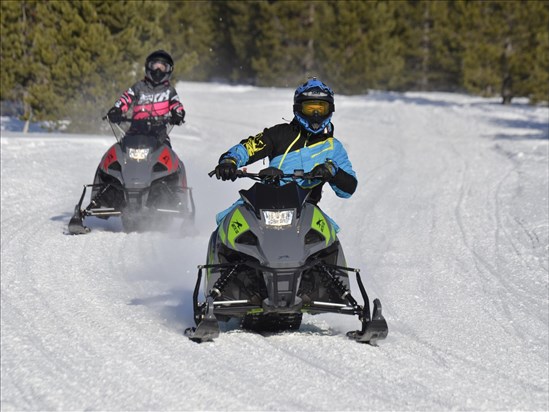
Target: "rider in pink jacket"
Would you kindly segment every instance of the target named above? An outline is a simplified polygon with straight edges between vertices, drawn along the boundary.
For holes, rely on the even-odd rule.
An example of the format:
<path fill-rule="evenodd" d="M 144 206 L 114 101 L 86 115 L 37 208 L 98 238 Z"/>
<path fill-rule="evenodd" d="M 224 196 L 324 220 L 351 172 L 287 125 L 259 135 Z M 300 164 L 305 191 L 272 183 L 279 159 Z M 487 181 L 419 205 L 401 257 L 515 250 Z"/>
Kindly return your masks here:
<path fill-rule="evenodd" d="M 173 71 L 174 63 L 172 58 L 165 50 L 158 50 L 147 56 L 145 64 L 145 78 L 137 82 L 126 91 L 122 95 L 115 103 L 108 113 L 109 120 L 114 123 L 120 123 L 125 113 L 132 109 L 132 124 L 128 133 L 135 133 L 140 131 L 148 118 L 171 114 L 171 123 L 178 125 L 184 123 L 185 110 L 174 87 L 170 83 L 170 78 Z M 167 138 L 165 132 L 163 137 Z"/>

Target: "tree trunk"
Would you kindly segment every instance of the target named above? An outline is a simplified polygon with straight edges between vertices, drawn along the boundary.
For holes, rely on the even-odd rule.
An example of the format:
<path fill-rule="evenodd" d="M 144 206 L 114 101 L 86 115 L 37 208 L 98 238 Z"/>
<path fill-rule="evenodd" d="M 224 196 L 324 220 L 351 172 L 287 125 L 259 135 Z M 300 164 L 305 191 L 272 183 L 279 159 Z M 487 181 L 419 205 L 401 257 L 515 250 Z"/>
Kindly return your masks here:
<path fill-rule="evenodd" d="M 304 71 L 309 75 L 318 75 L 318 73 L 311 73 L 311 72 L 315 65 L 314 46 L 314 39 L 312 35 L 307 42 L 305 55 L 303 60 L 304 64 Z M 316 11 L 314 2 L 310 2 L 308 10 L 308 17 L 305 24 L 310 30 L 314 26 L 315 18 Z"/>
<path fill-rule="evenodd" d="M 512 82 L 512 74 L 510 73 L 509 62 L 513 50 L 511 38 L 507 38 L 505 42 L 504 50 L 502 54 L 501 60 L 502 66 L 502 87 L 501 91 L 502 103 L 503 105 L 510 104 L 513 97 Z"/>
<path fill-rule="evenodd" d="M 28 132 L 32 118 L 33 113 L 32 111 L 32 107 L 27 103 L 25 98 L 25 104 L 24 102 L 25 110 L 24 116 L 25 120 L 25 123 L 23 129 L 23 133 L 28 133 Z"/>
<path fill-rule="evenodd" d="M 424 5 L 423 22 L 422 32 L 421 51 L 421 65 L 420 88 L 424 91 L 428 90 L 429 86 L 429 67 L 431 41 L 430 39 L 431 35 L 431 21 L 430 12 L 429 8 L 430 6 L 427 1 Z"/>

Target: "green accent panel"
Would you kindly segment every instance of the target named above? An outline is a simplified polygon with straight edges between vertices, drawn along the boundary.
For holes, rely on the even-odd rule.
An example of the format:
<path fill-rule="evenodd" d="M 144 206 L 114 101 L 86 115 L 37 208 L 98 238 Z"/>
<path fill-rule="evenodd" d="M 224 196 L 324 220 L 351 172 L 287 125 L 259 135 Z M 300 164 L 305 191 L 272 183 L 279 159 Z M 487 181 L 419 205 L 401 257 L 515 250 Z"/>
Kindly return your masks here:
<path fill-rule="evenodd" d="M 214 263 L 215 253 L 215 251 L 213 246 L 209 252 L 209 255 L 207 260 L 207 264 L 210 264 Z M 207 268 L 206 271 L 206 285 L 210 278 L 211 274 L 212 273 L 211 268 Z"/>
<path fill-rule="evenodd" d="M 256 309 L 252 309 L 248 311 L 247 310 L 247 314 L 253 314 L 262 313 L 264 310 L 262 308 L 258 308 Z"/>
<path fill-rule="evenodd" d="M 316 206 L 313 213 L 312 225 L 311 223 L 312 228 L 319 232 L 326 240 L 326 244 L 327 246 L 331 238 L 331 227 L 327 220 Z"/>
<path fill-rule="evenodd" d="M 228 239 L 233 248 L 235 247 L 235 239 L 241 234 L 249 230 L 249 225 L 241 214 L 240 210 L 236 209 L 232 215 L 231 218 L 228 229 Z"/>
<path fill-rule="evenodd" d="M 220 222 L 219 229 L 219 235 L 223 244 L 226 244 L 227 240 L 227 236 L 224 229 L 224 225 L 225 219 L 224 219 Z"/>

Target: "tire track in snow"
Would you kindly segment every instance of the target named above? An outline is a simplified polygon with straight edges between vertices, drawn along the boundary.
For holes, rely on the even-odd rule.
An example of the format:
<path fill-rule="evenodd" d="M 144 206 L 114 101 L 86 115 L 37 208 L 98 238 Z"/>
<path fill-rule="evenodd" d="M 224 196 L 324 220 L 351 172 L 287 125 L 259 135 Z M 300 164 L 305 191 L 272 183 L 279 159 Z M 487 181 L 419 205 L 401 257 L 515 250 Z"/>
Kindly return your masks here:
<path fill-rule="evenodd" d="M 500 265 L 501 255 L 500 251 L 502 247 L 500 234 L 502 230 L 501 217 L 501 208 L 499 204 L 499 198 L 502 185 L 515 168 L 511 166 L 499 178 L 492 193 L 488 193 L 488 197 L 492 198 L 494 206 L 492 214 L 495 225 L 493 230 L 496 264 L 491 264 L 485 256 L 473 246 L 469 238 L 468 229 L 473 227 L 478 232 L 480 228 L 465 223 L 463 218 L 467 194 L 470 189 L 467 183 L 467 176 L 471 174 L 468 160 L 464 160 L 465 167 L 462 173 L 458 199 L 455 210 L 455 215 L 461 235 L 463 243 L 469 252 L 475 263 L 476 272 L 483 280 L 485 287 L 493 289 L 498 288 L 497 294 L 501 297 L 490 306 L 483 309 L 490 311 L 495 319 L 503 319 L 497 307 L 501 308 L 505 314 L 504 318 L 513 320 L 517 318 L 515 311 L 517 303 L 516 297 L 519 296 L 534 303 L 537 299 L 524 294 L 512 281 L 512 277 L 500 276 L 501 271 L 506 273 Z M 514 340 L 517 336 L 524 339 L 524 331 L 522 322 L 498 322 L 501 327 L 506 330 L 509 337 Z M 529 337 L 538 340 L 533 335 Z M 486 184 L 484 190 L 489 189 Z M 475 235 L 474 231 L 471 236 Z"/>

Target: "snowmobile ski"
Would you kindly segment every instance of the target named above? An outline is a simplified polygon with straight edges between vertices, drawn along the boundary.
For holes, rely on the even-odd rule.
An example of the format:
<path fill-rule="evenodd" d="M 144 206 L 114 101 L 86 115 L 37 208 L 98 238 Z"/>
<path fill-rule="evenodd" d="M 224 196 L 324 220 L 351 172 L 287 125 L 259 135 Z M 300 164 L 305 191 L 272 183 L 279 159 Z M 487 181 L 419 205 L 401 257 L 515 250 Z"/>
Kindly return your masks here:
<path fill-rule="evenodd" d="M 377 346 L 377 341 L 385 339 L 388 334 L 388 328 L 387 323 L 382 314 L 382 307 L 379 299 L 374 299 L 374 307 L 372 319 L 368 320 L 363 319 L 363 326 L 361 331 L 351 331 L 347 333 L 348 337 L 360 343 L 368 343 L 373 346 Z"/>
<path fill-rule="evenodd" d="M 214 306 L 213 301 L 213 297 L 209 296 L 206 301 L 204 310 L 205 314 L 203 318 L 197 326 L 196 328 L 187 328 L 184 334 L 192 340 L 200 343 L 202 342 L 211 341 L 219 336 L 220 332 L 219 324 L 214 314 L 213 310 Z"/>

